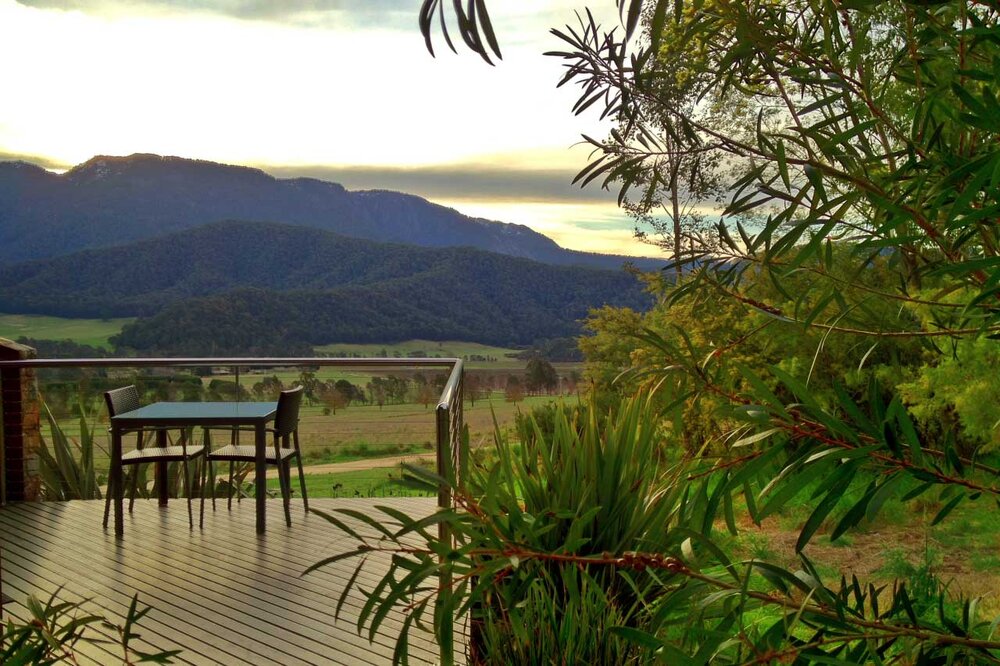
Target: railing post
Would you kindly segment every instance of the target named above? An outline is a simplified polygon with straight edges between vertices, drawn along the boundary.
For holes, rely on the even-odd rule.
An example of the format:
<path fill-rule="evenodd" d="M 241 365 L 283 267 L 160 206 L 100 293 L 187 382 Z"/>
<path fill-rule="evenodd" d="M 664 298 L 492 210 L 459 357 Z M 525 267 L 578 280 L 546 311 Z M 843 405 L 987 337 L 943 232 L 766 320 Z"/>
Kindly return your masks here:
<path fill-rule="evenodd" d="M 462 444 L 463 401 L 463 383 L 464 373 L 462 361 L 457 360 L 436 411 L 437 474 L 460 490 L 464 480 L 466 462 Z M 448 642 L 439 645 L 440 666 L 452 666 L 454 662 L 454 642 Z M 450 508 L 454 501 L 451 485 L 441 484 L 438 490 L 438 506 L 443 509 Z M 447 523 L 443 521 L 438 523 L 439 539 L 442 543 L 452 544 L 453 536 Z M 452 583 L 449 570 L 442 570 L 439 582 L 440 590 L 450 589 Z M 445 618 L 445 622 L 454 620 Z"/>
<path fill-rule="evenodd" d="M 40 487 L 37 465 L 37 454 L 40 444 L 40 403 L 37 390 L 35 370 L 30 368 L 1 368 L 0 373 L 0 417 L 2 441 L 0 448 L 0 500 L 5 504 L 9 501 L 33 500 L 37 498 Z M 33 348 L 0 337 L 0 360 L 24 360 L 37 358 L 37 353 Z"/>
<path fill-rule="evenodd" d="M 468 470 L 469 450 L 467 441 L 464 436 L 464 369 L 458 385 L 457 393 L 454 404 L 454 412 L 452 420 L 452 444 L 455 463 L 455 471 L 459 488 L 463 490 Z"/>

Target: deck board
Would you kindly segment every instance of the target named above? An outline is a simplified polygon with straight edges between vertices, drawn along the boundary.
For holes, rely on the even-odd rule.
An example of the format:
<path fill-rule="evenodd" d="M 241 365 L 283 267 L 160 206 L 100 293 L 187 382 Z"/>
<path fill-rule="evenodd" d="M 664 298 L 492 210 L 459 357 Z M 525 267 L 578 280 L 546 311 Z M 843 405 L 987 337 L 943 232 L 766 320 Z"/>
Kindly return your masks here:
<path fill-rule="evenodd" d="M 30 593 L 45 597 L 61 587 L 60 599 L 77 601 L 89 598 L 86 608 L 120 621 L 136 591 L 141 602 L 154 608 L 140 624 L 141 649 L 183 649 L 178 663 L 204 664 L 265 663 L 290 664 L 391 664 L 396 635 L 403 623 L 403 611 L 391 614 L 372 642 L 357 633 L 356 620 L 365 599 L 356 591 L 347 597 L 339 620 L 334 620 L 336 604 L 357 562 L 344 560 L 303 576 L 305 568 L 322 558 L 350 548 L 354 541 L 317 515 L 305 513 L 300 502 L 293 502 L 292 527 L 285 526 L 279 501 L 268 501 L 268 533 L 258 536 L 254 530 L 254 504 L 246 501 L 228 511 L 222 501 L 214 512 L 207 504 L 204 529 L 189 529 L 184 503 L 175 501 L 166 510 L 153 501 L 137 501 L 134 513 L 125 517 L 125 537 L 116 541 L 111 530 L 101 529 L 103 501 L 15 504 L 0 509 L 0 539 L 3 545 L 3 586 L 16 601 L 4 609 L 10 615 L 22 618 L 26 610 L 19 604 Z M 390 505 L 413 515 L 425 515 L 435 508 L 431 498 L 313 499 L 311 506 L 326 511 L 345 506 L 372 514 L 375 504 Z M 410 652 L 413 663 L 437 663 L 437 647 L 429 635 L 411 635 Z M 372 558 L 358 581 L 369 586 L 387 569 L 388 558 Z M 118 658 L 113 646 L 100 646 L 83 652 L 98 664 Z M 364 534 L 372 529 L 345 517 L 345 521 Z"/>

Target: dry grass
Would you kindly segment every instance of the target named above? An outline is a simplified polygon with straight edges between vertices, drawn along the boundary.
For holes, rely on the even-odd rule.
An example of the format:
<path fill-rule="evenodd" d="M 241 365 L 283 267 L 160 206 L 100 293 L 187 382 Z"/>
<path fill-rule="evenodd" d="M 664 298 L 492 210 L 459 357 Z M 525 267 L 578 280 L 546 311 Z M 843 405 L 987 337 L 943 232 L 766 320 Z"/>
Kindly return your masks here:
<path fill-rule="evenodd" d="M 1000 519 L 972 502 L 961 506 L 942 523 L 932 527 L 930 522 L 938 507 L 915 503 L 914 510 L 888 520 L 882 519 L 862 530 L 851 533 L 832 543 L 827 534 L 817 534 L 804 552 L 827 578 L 827 585 L 836 586 L 838 577 L 856 575 L 860 580 L 884 584 L 906 575 L 903 569 L 917 569 L 929 562 L 931 573 L 947 587 L 949 596 L 981 597 L 980 617 L 991 619 L 1000 615 Z M 767 518 L 759 528 L 746 519 L 740 526 L 740 536 L 734 549 L 740 558 L 771 556 L 777 563 L 794 570 L 798 562 L 794 547 L 798 537 L 798 526 L 788 524 L 787 518 Z"/>

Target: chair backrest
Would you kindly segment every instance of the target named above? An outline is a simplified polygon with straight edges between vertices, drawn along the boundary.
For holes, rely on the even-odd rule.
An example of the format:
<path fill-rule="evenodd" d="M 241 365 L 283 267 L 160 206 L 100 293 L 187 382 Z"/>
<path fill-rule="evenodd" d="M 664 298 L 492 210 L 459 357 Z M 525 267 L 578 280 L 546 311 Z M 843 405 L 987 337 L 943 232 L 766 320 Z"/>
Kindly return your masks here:
<path fill-rule="evenodd" d="M 140 400 L 136 385 L 130 385 L 124 387 L 105 392 L 104 396 L 110 418 L 114 416 L 138 409 L 140 406 Z"/>
<path fill-rule="evenodd" d="M 304 387 L 298 385 L 298 387 L 280 392 L 278 402 L 274 428 L 277 435 L 283 436 L 291 433 L 297 429 L 299 418 L 299 411 L 302 398 L 304 391 Z"/>

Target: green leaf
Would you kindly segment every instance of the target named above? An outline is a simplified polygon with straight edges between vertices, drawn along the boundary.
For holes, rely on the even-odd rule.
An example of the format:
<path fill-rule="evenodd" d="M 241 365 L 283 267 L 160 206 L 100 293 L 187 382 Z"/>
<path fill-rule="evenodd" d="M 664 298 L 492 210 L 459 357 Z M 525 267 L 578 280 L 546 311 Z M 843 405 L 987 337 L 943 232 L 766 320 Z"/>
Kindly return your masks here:
<path fill-rule="evenodd" d="M 783 432 L 783 428 L 778 427 L 741 438 L 732 444 L 733 448 L 747 446 L 764 440 L 779 432 Z"/>
<path fill-rule="evenodd" d="M 962 501 L 966 498 L 964 494 L 958 493 L 940 509 L 931 522 L 931 526 L 937 525 L 939 523 Z"/>
<path fill-rule="evenodd" d="M 841 466 L 835 473 L 835 482 L 810 515 L 800 532 L 795 548 L 796 552 L 801 552 L 836 505 L 853 479 L 856 471 L 856 463 L 848 463 Z"/>

